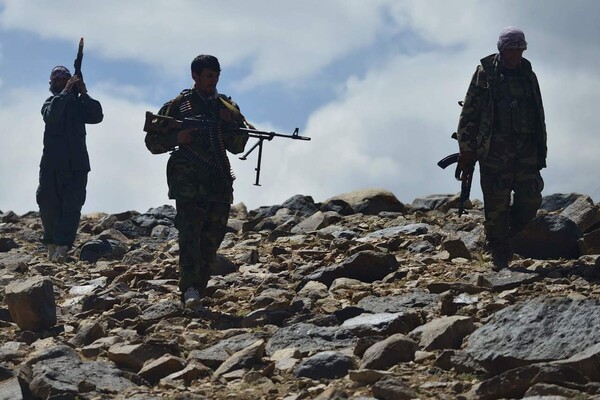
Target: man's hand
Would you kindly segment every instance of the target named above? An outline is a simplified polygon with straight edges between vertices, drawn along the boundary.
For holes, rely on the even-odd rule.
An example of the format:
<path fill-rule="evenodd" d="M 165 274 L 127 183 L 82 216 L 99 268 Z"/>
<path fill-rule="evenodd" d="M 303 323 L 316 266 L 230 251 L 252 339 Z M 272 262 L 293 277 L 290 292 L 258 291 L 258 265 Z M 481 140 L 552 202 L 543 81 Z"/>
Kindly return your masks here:
<path fill-rule="evenodd" d="M 187 128 L 189 129 L 180 130 L 177 134 L 177 139 L 179 144 L 191 144 L 193 140 L 193 135 L 192 133 L 197 130 L 194 128 Z"/>
<path fill-rule="evenodd" d="M 66 84 L 65 89 L 68 93 L 72 93 L 75 85 L 77 85 L 80 80 L 76 75 L 75 75 L 70 78 L 69 79 Z"/>
<path fill-rule="evenodd" d="M 78 82 L 78 84 L 77 88 L 80 94 L 82 94 L 82 95 L 87 93 L 87 89 L 85 84 L 82 78 L 80 78 Z"/>
<path fill-rule="evenodd" d="M 475 152 L 469 151 L 465 151 L 460 153 L 458 160 L 458 168 L 462 171 L 472 170 L 477 160 L 477 158 Z"/>
<path fill-rule="evenodd" d="M 223 108 L 219 110 L 219 118 L 224 121 L 229 123 L 233 122 L 235 117 L 234 112 L 228 109 L 224 108 Z"/>

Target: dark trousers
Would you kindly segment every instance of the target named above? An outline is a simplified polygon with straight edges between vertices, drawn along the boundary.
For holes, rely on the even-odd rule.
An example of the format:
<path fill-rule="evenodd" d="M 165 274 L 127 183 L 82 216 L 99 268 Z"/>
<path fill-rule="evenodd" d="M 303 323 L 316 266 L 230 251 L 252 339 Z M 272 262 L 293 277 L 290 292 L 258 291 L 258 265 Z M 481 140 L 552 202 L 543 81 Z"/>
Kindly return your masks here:
<path fill-rule="evenodd" d="M 36 197 L 44 230 L 43 242 L 47 244 L 65 245 L 71 247 L 74 243 L 80 219 L 82 206 L 85 202 L 88 171 L 55 170 L 42 168 L 39 175 L 39 185 L 37 189 Z"/>
<path fill-rule="evenodd" d="M 225 235 L 230 207 L 230 203 L 200 201 L 194 200 L 176 200 L 176 226 L 179 232 L 179 249 L 180 253 L 179 268 L 180 275 L 179 288 L 183 294 L 190 287 L 194 287 L 202 294 L 206 287 L 212 271 L 216 264 L 217 251 Z"/>

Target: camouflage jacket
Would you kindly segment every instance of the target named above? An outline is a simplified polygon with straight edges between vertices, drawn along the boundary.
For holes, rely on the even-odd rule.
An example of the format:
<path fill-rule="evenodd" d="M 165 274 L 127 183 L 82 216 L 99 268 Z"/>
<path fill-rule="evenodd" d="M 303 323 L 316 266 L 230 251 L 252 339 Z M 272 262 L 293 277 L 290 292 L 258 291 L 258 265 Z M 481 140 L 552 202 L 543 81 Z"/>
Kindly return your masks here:
<path fill-rule="evenodd" d="M 203 99 L 195 90 L 185 89 L 179 96 L 163 105 L 157 114 L 167 115 L 179 120 L 190 117 L 201 116 L 219 121 L 219 111 L 224 108 L 236 109 L 236 117 L 232 123 L 221 122 L 216 129 L 206 132 L 199 131 L 195 133 L 193 143 L 186 145 L 179 145 L 177 138 L 177 131 L 166 134 L 157 134 L 147 133 L 145 139 L 146 146 L 154 154 L 159 154 L 168 151 L 172 151 L 167 167 L 167 176 L 169 187 L 169 198 L 174 199 L 191 199 L 224 202 L 233 202 L 233 177 L 226 151 L 237 154 L 242 152 L 248 139 L 248 134 L 226 134 L 236 127 L 245 127 L 245 119 L 239 111 L 238 105 L 225 95 L 210 99 Z"/>
<path fill-rule="evenodd" d="M 457 132 L 458 141 L 461 152 L 469 151 L 476 153 L 478 160 L 485 160 L 490 150 L 491 138 L 494 133 L 494 122 L 497 99 L 496 83 L 500 74 L 500 68 L 497 54 L 492 54 L 482 59 L 474 74 L 467 92 L 460 117 Z M 527 59 L 522 59 L 521 66 L 524 75 L 530 80 L 534 99 L 538 113 L 540 130 L 536 135 L 536 141 L 538 148 L 538 165 L 540 169 L 546 167 L 547 145 L 547 137 L 543 105 L 539 86 L 537 78 L 531 67 L 531 63 Z"/>

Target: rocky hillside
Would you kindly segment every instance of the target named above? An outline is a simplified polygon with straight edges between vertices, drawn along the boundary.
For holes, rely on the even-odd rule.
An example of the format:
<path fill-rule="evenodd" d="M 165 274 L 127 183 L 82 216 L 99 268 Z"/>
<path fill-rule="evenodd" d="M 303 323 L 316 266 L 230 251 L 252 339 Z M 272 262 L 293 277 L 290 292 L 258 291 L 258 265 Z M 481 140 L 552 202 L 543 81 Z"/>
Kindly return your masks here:
<path fill-rule="evenodd" d="M 242 203 L 233 207 L 228 232 L 221 246 L 218 270 L 214 271 L 203 306 L 193 310 L 182 309 L 177 294 L 178 234 L 173 225 L 175 210 L 166 205 L 143 212 L 84 215 L 76 245 L 67 263 L 48 263 L 41 241 L 41 222 L 36 211 L 19 216 L 9 211 L 0 212 L 0 399 L 288 399 L 488 399 L 511 398 L 600 398 L 600 207 L 586 196 L 576 194 L 547 196 L 536 220 L 516 239 L 517 254 L 508 269 L 492 273 L 483 247 L 482 208 L 478 201 L 459 219 L 456 214 L 457 196 L 435 195 L 402 205 L 392 193 L 378 189 L 343 194 L 318 204 L 309 196 L 296 195 L 282 204 L 248 211 Z"/>

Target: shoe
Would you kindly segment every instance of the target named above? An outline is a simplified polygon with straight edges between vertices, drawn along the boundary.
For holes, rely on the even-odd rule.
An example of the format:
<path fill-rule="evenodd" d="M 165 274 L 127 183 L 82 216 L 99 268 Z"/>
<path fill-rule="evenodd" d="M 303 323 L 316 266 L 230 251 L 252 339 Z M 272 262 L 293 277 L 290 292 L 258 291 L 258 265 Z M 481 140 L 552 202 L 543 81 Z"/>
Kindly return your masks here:
<path fill-rule="evenodd" d="M 55 244 L 47 244 L 47 252 L 49 261 L 54 262 L 55 260 L 55 255 L 57 247 L 57 245 Z"/>
<path fill-rule="evenodd" d="M 184 307 L 189 308 L 189 309 L 194 308 L 200 305 L 201 303 L 201 297 L 199 292 L 196 288 L 192 287 L 189 287 L 185 292 L 183 296 Z"/>
<path fill-rule="evenodd" d="M 68 257 L 68 251 L 69 247 L 65 245 L 66 246 L 57 246 L 55 252 L 53 256 L 55 262 L 62 263 L 66 262 Z"/>
<path fill-rule="evenodd" d="M 509 264 L 513 257 L 514 253 L 510 244 L 506 242 L 496 243 L 490 246 L 491 253 L 492 259 L 492 270 L 497 272 L 505 268 L 508 268 Z"/>

